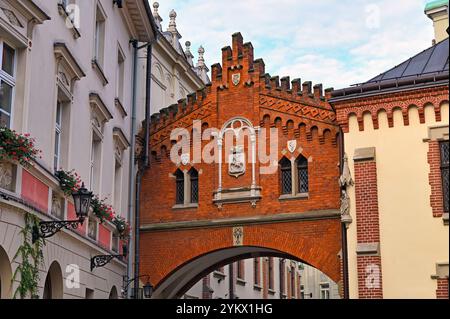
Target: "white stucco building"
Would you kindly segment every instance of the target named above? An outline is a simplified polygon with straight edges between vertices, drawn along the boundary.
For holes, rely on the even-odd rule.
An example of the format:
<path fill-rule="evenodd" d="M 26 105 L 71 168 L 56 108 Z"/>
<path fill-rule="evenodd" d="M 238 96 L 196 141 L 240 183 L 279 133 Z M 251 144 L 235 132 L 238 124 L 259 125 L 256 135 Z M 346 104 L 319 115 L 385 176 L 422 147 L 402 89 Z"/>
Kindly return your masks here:
<path fill-rule="evenodd" d="M 337 284 L 320 271 L 308 265 L 291 260 L 284 259 L 273 257 L 261 257 L 257 258 L 245 259 L 223 267 L 207 275 L 193 286 L 184 296 L 185 299 L 230 299 L 230 294 L 232 299 L 339 299 L 339 293 Z"/>
<path fill-rule="evenodd" d="M 20 272 L 10 285 L 16 268 L 23 264 L 22 258 L 13 258 L 24 241 L 21 231 L 25 226 L 25 215 L 30 214 L 43 221 L 75 219 L 74 208 L 71 196 L 64 196 L 55 175 L 57 169 L 76 170 L 89 189 L 113 207 L 117 215 L 127 218 L 129 202 L 128 190 L 133 92 L 133 84 L 142 85 L 133 81 L 133 69 L 135 49 L 131 40 L 147 43 L 153 41 L 155 28 L 150 7 L 146 0 L 130 0 L 122 2 L 122 7 L 112 1 L 100 0 L 0 0 L 0 46 L 2 59 L 0 106 L 0 124 L 21 133 L 29 133 L 36 141 L 36 147 L 42 151 L 42 158 L 37 160 L 33 167 L 25 167 L 9 161 L 0 161 L 0 298 L 12 298 L 20 283 Z M 102 223 L 92 214 L 77 231 L 64 229 L 48 239 L 42 250 L 43 262 L 38 268 L 38 285 L 33 298 L 119 298 L 123 276 L 126 272 L 126 263 L 115 258 L 104 267 L 90 270 L 91 258 L 96 255 L 119 254 L 121 249 L 115 225 L 109 222 Z M 136 105 L 139 110 L 144 109 L 144 105 Z"/>

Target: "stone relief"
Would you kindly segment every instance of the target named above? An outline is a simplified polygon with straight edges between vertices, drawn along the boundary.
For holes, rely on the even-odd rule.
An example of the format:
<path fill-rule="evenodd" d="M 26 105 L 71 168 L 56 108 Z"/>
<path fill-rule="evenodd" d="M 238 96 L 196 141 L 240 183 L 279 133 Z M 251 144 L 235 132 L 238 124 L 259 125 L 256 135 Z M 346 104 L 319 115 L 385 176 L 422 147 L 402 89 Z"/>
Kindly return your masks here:
<path fill-rule="evenodd" d="M 233 176 L 237 178 L 245 173 L 246 168 L 245 167 L 245 154 L 242 146 L 237 146 L 232 149 L 230 156 L 229 154 L 229 175 Z"/>
<path fill-rule="evenodd" d="M 14 191 L 14 181 L 15 167 L 12 163 L 4 162 L 0 164 L 0 188 L 2 188 L 10 191 Z"/>

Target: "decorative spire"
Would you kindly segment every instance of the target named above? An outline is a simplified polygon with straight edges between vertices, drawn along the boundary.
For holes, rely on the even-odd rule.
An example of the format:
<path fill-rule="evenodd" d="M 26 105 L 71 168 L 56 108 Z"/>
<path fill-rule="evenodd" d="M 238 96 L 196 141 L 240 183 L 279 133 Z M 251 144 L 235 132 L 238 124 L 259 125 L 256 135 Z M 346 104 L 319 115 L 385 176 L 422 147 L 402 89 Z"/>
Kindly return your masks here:
<path fill-rule="evenodd" d="M 185 46 L 186 46 L 185 53 L 186 58 L 188 62 L 192 67 L 194 66 L 193 61 L 194 56 L 193 55 L 190 50 L 191 43 L 190 41 L 186 41 Z"/>
<path fill-rule="evenodd" d="M 198 54 L 199 54 L 198 58 L 197 67 L 204 67 L 205 65 L 205 61 L 204 56 L 205 50 L 201 45 L 198 50 Z"/>
<path fill-rule="evenodd" d="M 169 21 L 169 26 L 167 31 L 168 31 L 174 34 L 178 32 L 176 26 L 176 21 L 177 13 L 172 9 L 169 14 L 170 22 Z"/>
<path fill-rule="evenodd" d="M 159 14 L 158 12 L 159 4 L 158 2 L 154 2 L 153 5 L 154 10 L 153 11 L 153 16 L 155 20 L 157 26 L 160 31 L 162 30 L 162 26 L 161 23 L 163 20 Z"/>
<path fill-rule="evenodd" d="M 200 46 L 198 50 L 198 60 L 197 65 L 195 69 L 197 74 L 202 80 L 205 84 L 209 83 L 210 81 L 207 73 L 208 73 L 209 70 L 205 63 L 204 55 L 205 51 L 206 50 L 202 47 L 204 46 Z"/>
<path fill-rule="evenodd" d="M 176 25 L 176 21 L 177 13 L 172 8 L 169 15 L 170 19 L 169 26 L 167 30 L 167 31 L 171 33 L 171 36 L 170 41 L 172 45 L 177 51 L 178 53 L 182 54 L 183 50 L 179 41 L 179 39 L 183 38 L 181 36 L 177 29 Z"/>

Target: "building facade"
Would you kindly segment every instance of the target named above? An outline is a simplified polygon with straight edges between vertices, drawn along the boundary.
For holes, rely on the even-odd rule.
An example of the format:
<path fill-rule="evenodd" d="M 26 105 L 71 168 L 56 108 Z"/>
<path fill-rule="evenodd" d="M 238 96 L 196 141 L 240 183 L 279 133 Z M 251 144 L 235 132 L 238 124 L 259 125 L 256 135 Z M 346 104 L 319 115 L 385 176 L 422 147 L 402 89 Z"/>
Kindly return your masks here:
<path fill-rule="evenodd" d="M 177 103 L 191 93 L 203 88 L 209 81 L 208 74 L 209 70 L 205 63 L 204 55 L 205 50 L 201 45 L 198 49 L 198 62 L 194 65 L 194 57 L 191 51 L 191 43 L 186 41 L 184 50 L 180 42 L 181 35 L 177 28 L 176 21 L 177 14 L 173 9 L 169 14 L 169 22 L 165 31 L 163 25 L 163 19 L 159 13 L 159 5 L 156 1 L 153 5 L 153 15 L 157 30 L 157 35 L 156 42 L 152 45 L 151 70 L 151 114 L 157 113 L 162 109 Z M 140 105 L 145 105 L 146 92 L 145 81 L 148 60 L 147 57 L 147 51 L 143 50 L 140 54 L 140 62 L 139 69 L 141 81 L 141 86 L 139 90 Z M 140 109 L 138 118 L 145 118 L 145 109 Z"/>
<path fill-rule="evenodd" d="M 448 270 L 449 248 L 448 207 L 449 180 L 448 173 L 449 149 L 449 70 L 448 66 L 449 42 L 448 37 L 420 53 L 397 66 L 361 85 L 333 92 L 331 102 L 336 110 L 338 120 L 344 133 L 344 149 L 348 159 L 348 167 L 346 189 L 343 194 L 349 214 L 348 225 L 348 259 L 350 298 L 448 298 Z"/>
<path fill-rule="evenodd" d="M 91 269 L 91 256 L 100 255 L 123 254 L 117 227 L 110 214 L 113 210 L 117 218 L 127 219 L 129 202 L 128 198 L 132 109 L 134 77 L 133 70 L 136 42 L 149 43 L 156 37 L 151 10 L 146 0 L 131 0 L 124 2 L 122 7 L 110 1 L 100 0 L 89 1 L 71 0 L 23 0 L 17 1 L 1 0 L 0 5 L 0 44 L 3 54 L 1 77 L 0 120 L 2 127 L 29 134 L 35 139 L 35 147 L 42 151 L 42 156 L 30 165 L 21 165 L 17 161 L 1 160 L 0 167 L 0 276 L 2 298 L 21 297 L 15 293 L 24 288 L 23 297 L 43 298 L 120 298 L 123 276 L 127 273 L 125 260 L 114 258 L 106 267 Z M 64 229 L 52 237 L 46 239 L 42 249 L 38 248 L 43 243 L 31 244 L 30 227 L 40 221 L 76 220 L 72 197 L 64 193 L 59 172 L 75 170 L 88 188 L 111 209 L 103 223 L 92 211 L 81 227 L 74 230 Z M 26 245 L 32 245 L 35 254 L 42 252 L 42 261 L 30 268 L 23 255 L 15 254 Z M 36 277 L 37 288 L 23 287 L 20 275 L 32 271 Z M 18 276 L 12 277 L 18 268 Z"/>
<path fill-rule="evenodd" d="M 245 259 L 225 266 L 209 274 L 191 288 L 184 296 L 185 299 L 229 299 L 231 294 L 236 299 L 339 299 L 340 297 L 337 284 L 333 282 L 330 278 L 315 268 L 299 262 L 273 257 L 266 257 L 262 258 Z M 230 277 L 234 278 L 230 282 Z M 231 293 L 230 286 L 233 291 Z"/>
<path fill-rule="evenodd" d="M 212 65 L 211 84 L 175 104 L 153 115 L 150 133 L 152 164 L 143 176 L 140 211 L 140 273 L 149 275 L 155 289 L 154 298 L 179 298 L 193 285 L 211 271 L 236 260 L 257 257 L 276 257 L 303 260 L 321 270 L 336 282 L 340 281 L 341 220 L 340 222 L 338 128 L 333 111 L 321 86 L 297 79 L 292 82 L 287 78 L 272 77 L 265 73 L 264 61 L 254 58 L 252 43 L 244 43 L 241 33 L 232 36 L 232 46 L 222 49 L 222 64 Z M 245 140 L 233 145 L 227 143 L 225 134 L 246 131 Z M 272 157 L 261 161 L 254 156 L 261 150 L 258 156 L 270 153 Z M 266 140 L 267 152 L 262 152 Z"/>

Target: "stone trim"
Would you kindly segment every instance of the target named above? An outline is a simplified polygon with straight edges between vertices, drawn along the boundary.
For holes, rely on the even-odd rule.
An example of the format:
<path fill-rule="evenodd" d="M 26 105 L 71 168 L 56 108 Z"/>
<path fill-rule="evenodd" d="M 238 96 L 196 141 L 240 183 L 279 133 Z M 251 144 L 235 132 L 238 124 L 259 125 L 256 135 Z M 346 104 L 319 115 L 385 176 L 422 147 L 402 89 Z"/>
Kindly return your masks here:
<path fill-rule="evenodd" d="M 371 147 L 367 148 L 363 148 L 355 149 L 354 158 L 352 159 L 356 162 L 361 161 L 371 161 L 375 160 L 375 154 L 376 152 L 375 147 Z"/>
<path fill-rule="evenodd" d="M 358 243 L 356 249 L 356 251 L 357 255 L 376 256 L 380 256 L 380 244 L 377 242 L 373 243 Z"/>
<path fill-rule="evenodd" d="M 102 124 L 106 123 L 107 122 L 113 118 L 113 116 L 106 105 L 101 98 L 98 93 L 91 92 L 89 95 L 89 99 L 93 112 L 98 116 L 101 123 Z"/>
<path fill-rule="evenodd" d="M 92 67 L 96 73 L 99 77 L 102 82 L 103 86 L 106 86 L 109 82 L 102 68 L 99 63 L 96 59 L 94 59 L 91 61 Z"/>
<path fill-rule="evenodd" d="M 311 211 L 300 213 L 277 214 L 273 215 L 256 216 L 248 218 L 243 217 L 241 218 L 221 219 L 180 222 L 173 222 L 153 224 L 148 224 L 140 226 L 140 230 L 144 232 L 148 232 L 172 230 L 180 230 L 202 228 L 211 228 L 232 226 L 239 225 L 243 226 L 248 225 L 272 223 L 279 223 L 310 220 L 333 219 L 340 219 L 340 210 L 321 210 L 319 211 Z"/>
<path fill-rule="evenodd" d="M 449 263 L 447 262 L 445 263 L 436 263 L 436 272 L 433 276 L 432 274 L 431 277 L 433 279 L 448 279 L 449 277 Z"/>

